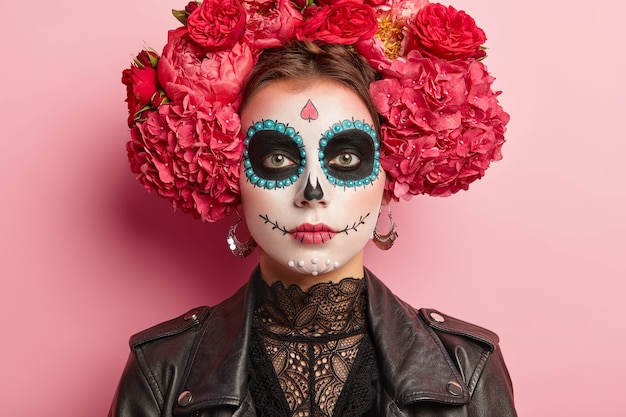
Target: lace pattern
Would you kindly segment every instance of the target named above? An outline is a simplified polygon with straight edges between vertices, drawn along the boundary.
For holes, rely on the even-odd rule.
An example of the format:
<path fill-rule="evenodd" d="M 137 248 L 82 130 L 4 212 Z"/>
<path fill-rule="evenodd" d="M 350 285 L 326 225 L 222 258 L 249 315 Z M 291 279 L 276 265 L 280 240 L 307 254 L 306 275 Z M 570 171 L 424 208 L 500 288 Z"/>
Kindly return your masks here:
<path fill-rule="evenodd" d="M 320 417 L 362 415 L 371 405 L 376 393 L 371 381 L 376 375 L 376 363 L 373 347 L 368 337 L 365 316 L 366 300 L 363 280 L 347 278 L 337 283 L 318 283 L 305 292 L 296 286 L 285 287 L 279 281 L 270 287 L 263 282 L 260 286 L 259 302 L 254 313 L 250 358 L 253 377 L 250 385 L 253 397 L 262 414 L 267 416 Z"/>

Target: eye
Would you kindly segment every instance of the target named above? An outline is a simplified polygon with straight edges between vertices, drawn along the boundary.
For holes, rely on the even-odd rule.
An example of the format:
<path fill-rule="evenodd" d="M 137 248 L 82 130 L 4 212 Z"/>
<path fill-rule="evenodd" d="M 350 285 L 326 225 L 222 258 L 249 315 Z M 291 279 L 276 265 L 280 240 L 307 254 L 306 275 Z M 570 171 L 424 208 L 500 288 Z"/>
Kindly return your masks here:
<path fill-rule="evenodd" d="M 355 154 L 351 152 L 345 151 L 338 155 L 328 162 L 328 165 L 333 168 L 338 169 L 346 170 L 355 169 L 361 164 L 361 159 Z"/>
<path fill-rule="evenodd" d="M 377 158 L 376 143 L 373 137 L 368 133 L 362 130 L 356 129 L 348 129 L 332 135 L 328 138 L 320 141 L 320 161 L 323 167 L 325 167 L 327 177 L 337 184 L 349 183 L 351 184 L 371 178 L 368 181 L 377 177 L 370 178 L 374 173 L 378 159 Z"/>
<path fill-rule="evenodd" d="M 297 163 L 286 155 L 282 153 L 273 153 L 268 155 L 263 158 L 262 163 L 265 168 L 272 169 L 280 169 L 289 167 L 293 166 Z"/>

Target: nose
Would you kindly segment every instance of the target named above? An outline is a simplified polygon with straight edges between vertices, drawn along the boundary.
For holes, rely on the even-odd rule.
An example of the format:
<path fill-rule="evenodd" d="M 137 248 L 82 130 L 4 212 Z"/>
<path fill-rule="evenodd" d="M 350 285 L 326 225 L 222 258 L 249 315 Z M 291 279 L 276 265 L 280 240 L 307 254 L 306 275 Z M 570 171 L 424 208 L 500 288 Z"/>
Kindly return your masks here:
<path fill-rule="evenodd" d="M 320 185 L 319 181 L 316 181 L 317 183 L 315 187 L 312 186 L 311 181 L 311 175 L 307 179 L 307 183 L 305 187 L 303 196 L 306 200 L 310 201 L 315 200 L 320 200 L 324 198 L 324 193 Z"/>
<path fill-rule="evenodd" d="M 328 204 L 327 197 L 318 178 L 309 173 L 309 174 L 303 187 L 301 184 L 300 188 L 295 197 L 295 202 L 298 207 L 303 207 L 307 206 L 320 205 L 326 206 Z"/>

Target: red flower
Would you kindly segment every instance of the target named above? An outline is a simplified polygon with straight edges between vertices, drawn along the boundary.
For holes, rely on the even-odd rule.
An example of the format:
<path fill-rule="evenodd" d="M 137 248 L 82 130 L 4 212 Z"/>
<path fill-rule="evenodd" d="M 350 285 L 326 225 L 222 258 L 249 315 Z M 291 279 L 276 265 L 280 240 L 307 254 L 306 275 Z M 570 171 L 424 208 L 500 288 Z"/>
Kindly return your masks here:
<path fill-rule="evenodd" d="M 186 97 L 182 103 L 168 103 L 160 107 L 158 111 L 148 110 L 146 118 L 131 130 L 131 139 L 126 146 L 132 171 L 138 174 L 139 181 L 150 191 L 154 191 L 171 201 L 174 207 L 182 210 L 206 221 L 216 221 L 230 214 L 239 201 L 239 186 L 240 162 L 243 144 L 239 134 L 240 124 L 238 116 L 230 106 L 217 106 L 201 111 Z"/>
<path fill-rule="evenodd" d="M 200 5 L 195 0 L 191 0 L 185 7 L 185 9 L 184 9 L 187 14 L 190 14 L 198 8 L 199 8 Z"/>
<path fill-rule="evenodd" d="M 483 176 L 491 161 L 500 159 L 505 127 L 509 117 L 497 102 L 497 94 L 491 90 L 492 79 L 483 64 L 477 60 L 457 61 L 435 60 L 420 57 L 418 53 L 411 52 L 406 60 L 395 60 L 384 74 L 388 77 L 370 84 L 370 92 L 378 111 L 385 119 L 382 130 L 381 166 L 389 174 L 386 186 L 388 194 L 396 200 L 423 193 L 440 196 L 449 195 L 468 188 L 470 183 Z"/>
<path fill-rule="evenodd" d="M 376 15 L 372 7 L 355 1 L 347 0 L 343 0 L 330 5 L 321 7 L 315 14 L 311 15 L 297 31 L 296 35 L 299 40 L 322 41 L 327 43 L 349 45 L 361 40 L 371 38 L 376 32 L 378 22 Z"/>
<path fill-rule="evenodd" d="M 151 104 L 153 97 L 160 97 L 159 90 L 159 84 L 157 78 L 156 64 L 158 57 L 155 52 L 142 50 L 135 59 L 135 64 L 122 72 L 122 82 L 126 85 L 127 91 L 127 100 L 129 112 L 128 123 L 130 128 L 140 116 L 141 111 Z"/>
<path fill-rule="evenodd" d="M 289 40 L 294 39 L 296 27 L 300 25 L 303 19 L 300 11 L 295 8 L 290 0 L 243 0 L 243 6 L 247 13 L 248 17 L 247 29 L 245 37 L 248 44 L 254 48 L 263 49 L 281 46 Z"/>
<path fill-rule="evenodd" d="M 201 5 L 190 14 L 187 21 L 190 35 L 195 42 L 202 46 L 208 51 L 217 51 L 230 48 L 240 39 L 244 32 L 246 27 L 246 14 L 244 8 L 239 0 L 204 0 Z"/>
<path fill-rule="evenodd" d="M 406 47 L 410 50 L 415 49 L 420 51 L 425 56 L 451 60 L 455 59 L 482 58 L 487 54 L 481 49 L 481 45 L 486 41 L 486 37 L 482 29 L 478 28 L 473 18 L 462 11 L 458 11 L 451 6 L 447 7 L 437 3 L 433 3 L 419 10 L 414 21 L 408 23 L 409 31 L 407 35 L 407 42 Z"/>
<path fill-rule="evenodd" d="M 170 32 L 161 57 L 150 51 L 141 51 L 132 66 L 123 72 L 122 81 L 126 85 L 131 135 L 127 150 L 131 168 L 145 188 L 169 200 L 174 207 L 206 221 L 216 221 L 230 214 L 240 202 L 239 183 L 243 146 L 241 126 L 238 114 L 241 90 L 261 50 L 279 46 L 294 39 L 353 46 L 381 76 L 370 85 L 370 93 L 381 118 L 381 165 L 387 174 L 385 196 L 397 200 L 420 194 L 445 196 L 468 188 L 470 183 L 483 176 L 491 161 L 500 160 L 505 128 L 510 116 L 503 111 L 491 86 L 493 79 L 479 59 L 485 56 L 482 46 L 486 36 L 464 12 L 422 0 L 205 0 L 201 3 L 191 0 L 184 9 L 173 14 L 185 26 Z"/>
<path fill-rule="evenodd" d="M 219 101 L 224 104 L 228 103 L 238 106 L 240 100 L 239 93 L 246 78 L 252 69 L 254 61 L 250 47 L 245 44 L 237 43 L 230 49 L 218 52 L 208 53 L 191 40 L 186 28 L 182 27 L 169 33 L 168 42 L 164 48 L 158 68 L 158 74 L 159 80 L 168 97 L 174 101 L 182 101 L 186 95 L 192 96 L 194 103 Z"/>
<path fill-rule="evenodd" d="M 294 6 L 300 10 L 304 10 L 307 6 L 308 4 L 308 0 L 292 0 L 291 2 Z"/>
<path fill-rule="evenodd" d="M 353 3 L 364 4 L 364 0 L 313 0 L 315 5 L 320 7 L 327 6 L 331 6 L 335 4 L 342 3 L 346 2 L 344 1 L 349 1 Z"/>

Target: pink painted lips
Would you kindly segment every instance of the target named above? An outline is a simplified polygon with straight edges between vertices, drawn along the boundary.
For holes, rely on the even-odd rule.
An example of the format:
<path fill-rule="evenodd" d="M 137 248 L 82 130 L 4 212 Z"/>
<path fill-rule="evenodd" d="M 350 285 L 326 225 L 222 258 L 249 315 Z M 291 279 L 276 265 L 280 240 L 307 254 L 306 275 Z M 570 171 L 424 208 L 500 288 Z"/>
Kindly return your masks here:
<path fill-rule="evenodd" d="M 314 224 L 305 223 L 298 226 L 289 232 L 292 237 L 304 244 L 321 244 L 330 240 L 338 233 L 328 226 L 322 223 Z"/>

